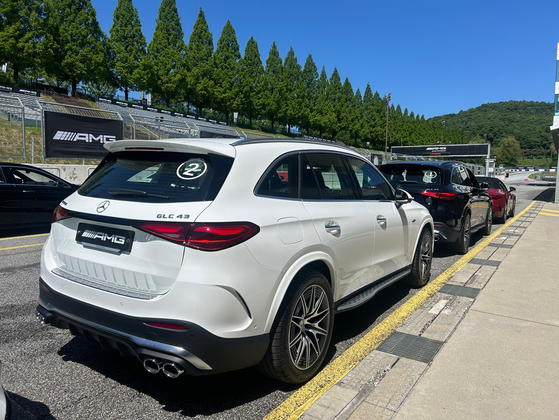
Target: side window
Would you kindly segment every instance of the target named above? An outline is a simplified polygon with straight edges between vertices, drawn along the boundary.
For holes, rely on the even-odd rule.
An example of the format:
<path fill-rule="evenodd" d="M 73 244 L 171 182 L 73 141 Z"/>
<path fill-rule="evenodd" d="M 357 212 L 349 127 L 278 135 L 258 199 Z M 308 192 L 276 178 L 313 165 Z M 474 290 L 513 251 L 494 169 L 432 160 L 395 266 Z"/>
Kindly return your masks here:
<path fill-rule="evenodd" d="M 466 186 L 470 186 L 472 185 L 467 169 L 463 166 L 460 165 L 455 167 L 452 170 L 451 181 L 452 183 Z"/>
<path fill-rule="evenodd" d="M 458 171 L 456 167 L 452 168 L 451 178 L 451 182 L 454 184 L 461 184 L 461 179 L 460 179 Z"/>
<path fill-rule="evenodd" d="M 364 161 L 356 158 L 349 158 L 350 166 L 354 173 L 363 196 L 363 199 L 368 200 L 387 200 L 392 198 L 392 191 L 390 187 L 383 177 L 378 173 L 376 169 Z"/>
<path fill-rule="evenodd" d="M 467 186 L 472 186 L 476 188 L 479 188 L 479 185 L 474 175 L 469 169 L 465 168 L 464 168 L 467 177 L 466 182 L 465 180 Z"/>
<path fill-rule="evenodd" d="M 498 188 L 502 190 L 507 191 L 507 188 L 504 184 L 504 183 L 499 180 L 498 184 Z"/>
<path fill-rule="evenodd" d="M 287 156 L 277 161 L 269 168 L 260 182 L 256 194 L 266 196 L 282 198 L 298 198 L 298 154 L 293 155 Z"/>
<path fill-rule="evenodd" d="M 2 168 L 0 168 L 0 184 L 5 184 L 6 182 L 6 181 Z"/>
<path fill-rule="evenodd" d="M 305 178 L 309 178 L 312 172 L 315 184 L 318 188 L 320 199 L 327 200 L 351 200 L 356 199 L 347 168 L 341 155 L 330 153 L 307 153 L 308 162 L 303 162 L 301 173 L 302 198 L 312 198 L 304 195 Z M 312 185 L 312 179 L 308 182 Z"/>
<path fill-rule="evenodd" d="M 14 177 L 17 184 L 23 184 L 42 185 L 57 186 L 57 181 L 53 178 L 51 178 L 43 174 L 30 169 L 10 168 L 11 173 Z"/>

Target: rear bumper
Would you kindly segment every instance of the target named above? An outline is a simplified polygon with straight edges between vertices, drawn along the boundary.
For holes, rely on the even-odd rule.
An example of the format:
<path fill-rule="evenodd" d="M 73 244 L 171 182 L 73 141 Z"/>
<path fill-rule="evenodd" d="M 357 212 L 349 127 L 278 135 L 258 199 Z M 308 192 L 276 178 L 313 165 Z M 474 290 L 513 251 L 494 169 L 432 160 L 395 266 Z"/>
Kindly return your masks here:
<path fill-rule="evenodd" d="M 456 230 L 449 226 L 443 223 L 439 223 L 435 222 L 434 225 L 434 234 L 436 242 L 451 243 L 455 242 L 459 239 L 460 231 Z"/>
<path fill-rule="evenodd" d="M 257 365 L 265 354 L 269 343 L 269 334 L 243 338 L 228 339 L 216 336 L 198 325 L 180 320 L 160 319 L 132 317 L 97 307 L 68 297 L 52 290 L 40 278 L 40 294 L 36 315 L 46 324 L 68 329 L 75 335 L 82 335 L 89 341 L 95 341 L 106 349 L 117 349 L 122 356 L 136 356 L 142 361 L 148 358 L 153 358 L 171 362 L 180 365 L 186 374 L 195 376 L 211 374 L 235 370 Z M 145 325 L 149 322 L 184 325 L 185 330 L 171 330 Z"/>

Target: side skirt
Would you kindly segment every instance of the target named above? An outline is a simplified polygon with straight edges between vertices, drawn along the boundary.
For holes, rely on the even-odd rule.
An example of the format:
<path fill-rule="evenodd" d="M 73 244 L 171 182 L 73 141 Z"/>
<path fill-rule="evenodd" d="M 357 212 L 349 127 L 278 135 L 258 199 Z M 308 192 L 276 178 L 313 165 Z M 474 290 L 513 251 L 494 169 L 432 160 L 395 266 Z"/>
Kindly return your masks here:
<path fill-rule="evenodd" d="M 410 274 L 412 270 L 410 266 L 377 281 L 357 291 L 345 298 L 335 303 L 337 313 L 353 309 L 365 303 L 374 297 L 379 291 L 400 280 Z"/>

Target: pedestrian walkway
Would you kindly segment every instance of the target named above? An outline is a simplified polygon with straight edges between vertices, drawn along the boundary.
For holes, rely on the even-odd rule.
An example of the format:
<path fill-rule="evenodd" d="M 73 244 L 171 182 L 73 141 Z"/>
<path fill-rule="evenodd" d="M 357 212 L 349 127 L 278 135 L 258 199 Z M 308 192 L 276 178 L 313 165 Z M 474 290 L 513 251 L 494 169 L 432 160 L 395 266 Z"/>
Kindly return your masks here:
<path fill-rule="evenodd" d="M 477 419 L 559 419 L 559 364 L 555 363 L 559 341 L 559 281 L 559 204 L 535 200 L 528 209 L 489 237 L 480 250 L 473 250 L 474 257 L 449 276 L 430 297 L 373 350 L 332 385 L 325 386 L 319 397 L 274 417 L 306 420 L 417 419 Z"/>

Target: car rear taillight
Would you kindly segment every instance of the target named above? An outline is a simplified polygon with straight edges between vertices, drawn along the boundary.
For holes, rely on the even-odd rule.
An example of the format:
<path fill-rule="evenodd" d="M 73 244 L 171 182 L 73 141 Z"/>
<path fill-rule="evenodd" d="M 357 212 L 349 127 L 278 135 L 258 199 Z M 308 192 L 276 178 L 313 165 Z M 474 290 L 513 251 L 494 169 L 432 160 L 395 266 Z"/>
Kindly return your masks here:
<path fill-rule="evenodd" d="M 249 222 L 213 223 L 194 223 L 190 224 L 178 223 L 152 222 L 140 222 L 134 226 L 139 229 L 160 237 L 191 248 L 206 251 L 216 251 L 225 249 L 239 244 L 249 239 L 257 234 L 260 229 L 257 225 Z"/>
<path fill-rule="evenodd" d="M 141 222 L 134 225 L 134 227 L 165 239 L 184 245 L 186 241 L 189 230 L 192 224 L 178 223 L 150 222 Z"/>
<path fill-rule="evenodd" d="M 186 245 L 186 246 L 201 250 L 210 251 L 222 250 L 239 244 L 249 239 L 254 236 L 259 232 L 260 228 L 256 225 L 249 222 L 236 222 L 234 223 L 196 223 L 192 225 Z"/>
<path fill-rule="evenodd" d="M 420 193 L 425 196 L 426 196 L 443 200 L 447 200 L 447 201 L 455 199 L 457 197 L 457 193 L 453 192 L 440 192 L 428 191 L 424 191 Z"/>
<path fill-rule="evenodd" d="M 60 206 L 57 206 L 52 215 L 51 219 L 51 223 L 54 223 L 63 219 L 69 218 L 68 214 L 68 210 L 64 208 L 59 205 Z"/>

